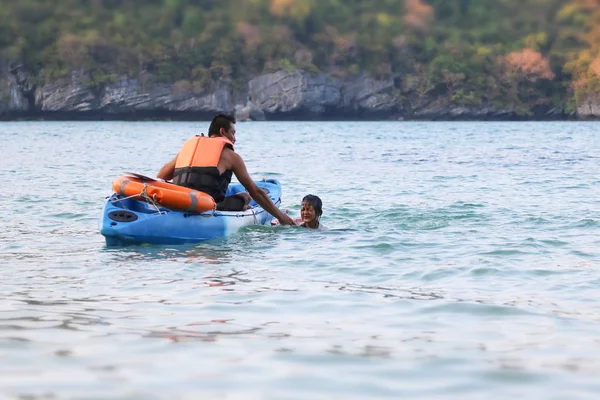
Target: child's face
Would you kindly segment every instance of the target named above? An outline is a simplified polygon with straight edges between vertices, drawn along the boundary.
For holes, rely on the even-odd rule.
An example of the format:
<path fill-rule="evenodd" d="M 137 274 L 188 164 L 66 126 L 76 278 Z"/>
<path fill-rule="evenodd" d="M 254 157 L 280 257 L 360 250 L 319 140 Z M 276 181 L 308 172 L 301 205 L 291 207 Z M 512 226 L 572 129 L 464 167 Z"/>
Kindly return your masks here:
<path fill-rule="evenodd" d="M 304 223 L 310 223 L 316 220 L 317 216 L 315 211 L 312 205 L 305 202 L 303 202 L 300 211 L 301 217 Z"/>

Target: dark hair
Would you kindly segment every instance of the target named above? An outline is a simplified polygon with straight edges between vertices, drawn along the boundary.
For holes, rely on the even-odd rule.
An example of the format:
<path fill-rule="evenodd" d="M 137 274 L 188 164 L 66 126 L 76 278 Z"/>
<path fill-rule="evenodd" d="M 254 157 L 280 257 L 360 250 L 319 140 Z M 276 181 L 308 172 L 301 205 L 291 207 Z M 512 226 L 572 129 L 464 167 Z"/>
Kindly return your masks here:
<path fill-rule="evenodd" d="M 214 117 L 210 124 L 208 132 L 208 136 L 215 135 L 219 135 L 220 129 L 222 128 L 226 130 L 226 131 L 230 129 L 231 125 L 236 123 L 235 117 L 228 115 L 223 114 L 219 114 Z"/>
<path fill-rule="evenodd" d="M 321 216 L 322 214 L 322 202 L 321 200 L 318 196 L 310 194 L 308 195 L 307 195 L 302 199 L 302 203 L 306 203 L 312 206 L 317 216 Z"/>

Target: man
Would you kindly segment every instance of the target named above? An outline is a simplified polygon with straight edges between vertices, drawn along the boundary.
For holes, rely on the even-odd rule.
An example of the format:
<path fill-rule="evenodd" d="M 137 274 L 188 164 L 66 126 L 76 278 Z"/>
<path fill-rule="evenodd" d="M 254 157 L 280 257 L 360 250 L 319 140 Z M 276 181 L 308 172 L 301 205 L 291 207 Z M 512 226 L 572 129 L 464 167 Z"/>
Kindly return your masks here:
<path fill-rule="evenodd" d="M 235 127 L 236 119 L 230 116 L 219 114 L 212 121 L 209 127 L 208 137 L 196 136 L 186 141 L 177 156 L 161 168 L 157 177 L 166 181 L 171 179 L 174 184 L 194 189 L 211 195 L 217 204 L 217 209 L 223 211 L 241 211 L 249 208 L 249 203 L 252 198 L 270 214 L 276 218 L 284 225 L 295 225 L 294 221 L 287 215 L 279 210 L 264 191 L 258 187 L 248 174 L 244 161 L 234 150 L 235 136 L 236 132 Z M 232 172 L 249 193 L 242 192 L 231 196 L 225 197 L 227 189 L 232 177 Z"/>

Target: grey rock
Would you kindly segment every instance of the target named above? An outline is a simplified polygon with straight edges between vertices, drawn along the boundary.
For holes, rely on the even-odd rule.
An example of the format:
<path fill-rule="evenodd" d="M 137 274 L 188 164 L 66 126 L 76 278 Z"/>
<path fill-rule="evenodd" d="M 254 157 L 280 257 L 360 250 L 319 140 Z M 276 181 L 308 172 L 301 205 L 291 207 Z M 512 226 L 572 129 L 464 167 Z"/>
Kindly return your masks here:
<path fill-rule="evenodd" d="M 235 112 L 235 116 L 238 121 L 265 121 L 265 115 L 263 111 L 259 108 L 252 102 L 248 101 L 246 105 L 242 105 L 240 104 L 236 105 Z"/>
<path fill-rule="evenodd" d="M 251 121 L 249 110 L 246 106 L 239 104 L 238 103 L 235 107 L 234 114 L 235 117 L 238 122 L 245 121 Z"/>
<path fill-rule="evenodd" d="M 578 117 L 585 119 L 593 119 L 600 118 L 600 100 L 597 96 L 591 95 L 584 100 L 584 102 L 577 108 L 576 113 Z"/>
<path fill-rule="evenodd" d="M 110 113 L 126 112 L 130 112 L 137 109 L 140 110 L 151 108 L 152 97 L 144 88 L 138 79 L 129 79 L 125 77 L 121 77 L 119 81 L 113 84 L 109 84 L 105 88 L 98 107 Z M 156 99 L 161 97 L 161 93 L 155 93 Z M 167 96 L 165 92 L 162 96 Z"/>
<path fill-rule="evenodd" d="M 149 111 L 160 110 L 188 112 L 200 111 L 217 112 L 233 112 L 233 104 L 229 88 L 226 84 L 217 83 L 213 91 L 205 93 L 197 93 L 190 85 L 178 88 L 176 84 L 143 84 L 140 79 L 131 79 L 123 77 L 117 82 L 98 88 L 91 87 L 86 74 L 80 71 L 76 71 L 71 74 L 71 78 L 44 85 L 36 92 L 36 101 L 41 111 L 103 111 L 109 113 L 126 113 L 134 111 Z"/>
<path fill-rule="evenodd" d="M 89 79 L 84 71 L 73 71 L 69 79 L 61 79 L 55 82 L 41 86 L 36 90 L 35 97 L 35 101 L 38 108 L 42 111 L 66 111 L 70 112 L 77 111 L 91 111 L 97 108 L 97 97 L 89 83 Z"/>
<path fill-rule="evenodd" d="M 384 79 L 376 79 L 364 74 L 342 80 L 322 73 L 314 75 L 300 70 L 290 71 L 281 70 L 274 73 L 259 76 L 249 81 L 249 96 L 256 106 L 269 114 L 296 112 L 306 112 L 312 114 L 320 115 L 329 110 L 339 114 L 353 114 L 357 112 L 365 113 L 390 112 L 398 109 L 398 99 L 394 92 L 394 81 L 391 76 Z"/>
<path fill-rule="evenodd" d="M 259 109 L 269 113 L 286 113 L 294 111 L 304 111 L 312 113 L 321 113 L 328 107 L 334 107 L 339 105 L 341 100 L 341 86 L 340 82 L 323 74 L 312 75 L 299 70 L 293 71 L 285 71 L 281 70 L 274 73 L 261 75 L 249 81 L 249 98 Z"/>
<path fill-rule="evenodd" d="M 24 112 L 29 111 L 30 106 L 27 95 L 31 90 L 28 80 L 29 75 L 22 65 L 19 65 L 15 67 L 4 66 L 0 68 L 0 114 L 14 112 Z"/>
<path fill-rule="evenodd" d="M 566 113 L 564 108 L 558 107 L 550 107 L 546 113 L 546 116 L 550 117 L 559 118 L 567 116 L 571 116 L 570 115 Z"/>
<path fill-rule="evenodd" d="M 123 77 L 118 82 L 108 85 L 104 88 L 99 107 L 110 112 L 128 112 L 137 110 L 150 111 L 154 110 L 185 111 L 191 112 L 198 111 L 223 112 L 231 113 L 233 109 L 233 102 L 229 87 L 223 83 L 217 83 L 214 91 L 206 93 L 199 93 L 189 84 L 183 83 L 183 85 L 158 83 L 150 84 L 144 84 L 138 79 L 130 79 Z"/>
<path fill-rule="evenodd" d="M 171 83 L 154 82 L 152 76 L 120 77 L 117 82 L 93 87 L 86 71 L 73 71 L 69 77 L 37 87 L 31 85 L 26 68 L 21 65 L 12 68 L 4 67 L 0 64 L 0 115 L 4 118 L 10 118 L 11 113 L 16 114 L 44 112 L 49 116 L 53 112 L 72 113 L 75 118 L 82 112 L 92 112 L 92 116 L 115 115 L 139 112 L 140 116 L 160 112 L 158 116 L 168 116 L 170 112 L 192 116 L 196 113 L 234 113 L 240 121 L 259 121 L 268 118 L 344 117 L 359 118 L 372 116 L 394 119 L 561 119 L 575 117 L 585 119 L 600 118 L 600 98 L 590 97 L 572 115 L 565 113 L 564 108 L 548 104 L 540 104 L 533 106 L 528 115 L 521 115 L 511 110 L 500 110 L 488 105 L 457 106 L 450 103 L 447 98 L 433 98 L 419 93 L 415 81 L 408 76 L 390 76 L 376 78 L 365 73 L 341 78 L 321 73 L 313 74 L 300 70 L 283 70 L 254 77 L 245 85 L 235 85 L 226 80 L 211 82 L 202 88 L 186 81 Z"/>
<path fill-rule="evenodd" d="M 376 79 L 365 74 L 360 74 L 345 84 L 343 90 L 343 106 L 353 110 L 377 112 L 384 111 L 389 111 L 397 108 L 398 99 L 393 93 L 395 87 L 392 75 L 384 79 Z"/>

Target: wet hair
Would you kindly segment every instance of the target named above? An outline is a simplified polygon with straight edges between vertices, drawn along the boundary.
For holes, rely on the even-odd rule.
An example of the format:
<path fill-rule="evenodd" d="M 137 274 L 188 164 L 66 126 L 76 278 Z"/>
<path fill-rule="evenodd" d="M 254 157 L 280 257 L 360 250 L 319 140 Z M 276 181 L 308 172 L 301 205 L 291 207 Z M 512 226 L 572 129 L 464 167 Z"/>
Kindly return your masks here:
<path fill-rule="evenodd" d="M 210 124 L 208 132 L 208 136 L 215 135 L 219 135 L 220 129 L 222 128 L 226 130 L 226 131 L 230 129 L 231 125 L 236 123 L 235 117 L 229 115 L 221 114 L 217 114 L 213 119 Z"/>
<path fill-rule="evenodd" d="M 306 203 L 312 206 L 318 218 L 322 215 L 322 202 L 321 200 L 318 196 L 310 194 L 308 195 L 307 195 L 302 199 L 302 203 Z"/>

